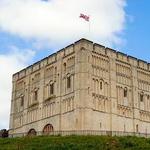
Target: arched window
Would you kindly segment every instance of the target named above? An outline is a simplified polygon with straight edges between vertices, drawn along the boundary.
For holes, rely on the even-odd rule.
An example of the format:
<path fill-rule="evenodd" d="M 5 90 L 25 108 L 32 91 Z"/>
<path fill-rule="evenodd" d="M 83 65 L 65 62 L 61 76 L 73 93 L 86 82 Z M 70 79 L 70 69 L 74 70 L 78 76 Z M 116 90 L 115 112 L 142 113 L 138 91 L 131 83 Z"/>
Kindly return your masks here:
<path fill-rule="evenodd" d="M 125 86 L 124 91 L 124 97 L 127 97 L 127 88 Z"/>
<path fill-rule="evenodd" d="M 54 83 L 51 83 L 50 86 L 50 90 L 49 93 L 50 91 L 50 95 L 54 94 Z"/>
<path fill-rule="evenodd" d="M 102 127 L 102 123 L 100 121 L 100 130 Z"/>
<path fill-rule="evenodd" d="M 21 103 L 20 103 L 23 108 L 24 104 L 24 95 L 21 95 L 20 99 L 21 97 Z"/>
<path fill-rule="evenodd" d="M 48 124 L 44 127 L 43 132 L 45 134 L 49 134 L 49 133 L 54 131 L 54 129 L 52 125 L 50 124 Z"/>
<path fill-rule="evenodd" d="M 104 82 L 100 81 L 100 90 L 104 89 L 103 88 L 103 83 Z"/>
<path fill-rule="evenodd" d="M 136 126 L 136 132 L 138 132 L 138 123 Z"/>
<path fill-rule="evenodd" d="M 143 102 L 144 98 L 144 96 L 143 91 L 140 95 L 140 102 Z"/>
<path fill-rule="evenodd" d="M 64 72 L 66 72 L 66 63 L 64 63 L 63 66 Z"/>
<path fill-rule="evenodd" d="M 67 79 L 67 88 L 71 88 L 71 76 L 68 76 Z"/>
<path fill-rule="evenodd" d="M 34 93 L 34 100 L 37 101 L 38 99 L 38 90 L 35 90 Z"/>
<path fill-rule="evenodd" d="M 37 133 L 35 129 L 30 129 L 28 133 L 28 136 L 35 136 Z"/>

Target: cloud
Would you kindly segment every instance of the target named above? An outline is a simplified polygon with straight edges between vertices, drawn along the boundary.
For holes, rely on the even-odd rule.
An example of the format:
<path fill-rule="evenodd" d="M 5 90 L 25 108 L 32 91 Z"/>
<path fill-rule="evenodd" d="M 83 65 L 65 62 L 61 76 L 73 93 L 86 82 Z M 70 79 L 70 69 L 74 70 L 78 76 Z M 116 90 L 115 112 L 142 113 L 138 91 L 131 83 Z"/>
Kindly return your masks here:
<path fill-rule="evenodd" d="M 113 43 L 118 44 L 121 40 L 119 34 L 123 31 L 125 24 L 126 15 L 124 9 L 126 5 L 126 0 L 48 0 L 5 0 L 1 0 L 0 5 L 0 29 L 7 32 L 17 35 L 24 38 L 31 38 L 41 40 L 39 39 L 44 39 L 48 40 L 52 43 L 63 43 L 66 41 L 71 41 L 82 37 L 86 37 L 96 41 L 109 43 Z M 90 15 L 91 31 L 89 34 L 89 23 L 79 18 L 80 12 L 85 14 Z"/>
<path fill-rule="evenodd" d="M 32 50 L 24 50 L 24 52 L 20 52 L 20 51 L 17 47 L 14 46 L 10 47 L 11 50 L 8 54 L 4 55 L 0 54 L 0 71 L 1 69 L 0 78 L 0 129 L 4 128 L 8 128 L 9 122 L 10 107 L 11 97 L 11 92 L 12 78 L 12 74 L 18 71 L 23 68 L 28 64 L 29 60 L 31 60 L 35 54 L 36 53 Z"/>
<path fill-rule="evenodd" d="M 48 48 L 49 47 L 60 47 L 65 45 L 80 38 L 84 37 L 99 43 L 110 45 L 115 44 L 119 44 L 124 40 L 119 36 L 122 34 L 125 27 L 126 17 L 126 13 L 124 9 L 126 5 L 126 0 L 0 0 L 0 30 L 24 39 L 30 40 L 33 47 L 38 50 L 44 47 Z M 28 65 L 32 59 L 35 54 L 33 50 L 20 50 L 15 46 L 11 46 L 9 52 L 4 55 L 0 54 L 0 98 L 1 103 L 0 106 L 0 128 L 4 128 L 8 127 L 10 105 L 11 95 L 11 90 L 12 74 L 18 71 Z M 89 30 L 89 23 L 80 18 L 79 17 L 80 13 L 90 15 L 90 33 Z"/>

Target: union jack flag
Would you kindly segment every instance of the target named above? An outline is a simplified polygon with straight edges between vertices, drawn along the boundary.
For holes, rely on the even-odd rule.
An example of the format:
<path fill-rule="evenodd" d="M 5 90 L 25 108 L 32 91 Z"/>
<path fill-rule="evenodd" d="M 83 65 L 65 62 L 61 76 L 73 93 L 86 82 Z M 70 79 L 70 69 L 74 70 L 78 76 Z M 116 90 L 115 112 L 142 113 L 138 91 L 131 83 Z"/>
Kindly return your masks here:
<path fill-rule="evenodd" d="M 84 19 L 85 21 L 89 21 L 90 17 L 81 13 L 79 17 Z"/>

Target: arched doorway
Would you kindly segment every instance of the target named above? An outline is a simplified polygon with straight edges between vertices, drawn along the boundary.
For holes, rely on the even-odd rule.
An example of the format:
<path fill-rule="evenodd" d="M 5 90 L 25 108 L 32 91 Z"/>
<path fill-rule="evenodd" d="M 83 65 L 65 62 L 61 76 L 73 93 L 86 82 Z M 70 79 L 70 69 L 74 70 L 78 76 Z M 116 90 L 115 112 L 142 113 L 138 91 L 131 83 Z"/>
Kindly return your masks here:
<path fill-rule="evenodd" d="M 35 136 L 37 133 L 35 129 L 30 129 L 28 133 L 28 136 Z"/>
<path fill-rule="evenodd" d="M 47 134 L 46 135 L 54 131 L 54 129 L 52 125 L 51 124 L 47 124 L 44 128 L 43 130 L 43 134 Z"/>

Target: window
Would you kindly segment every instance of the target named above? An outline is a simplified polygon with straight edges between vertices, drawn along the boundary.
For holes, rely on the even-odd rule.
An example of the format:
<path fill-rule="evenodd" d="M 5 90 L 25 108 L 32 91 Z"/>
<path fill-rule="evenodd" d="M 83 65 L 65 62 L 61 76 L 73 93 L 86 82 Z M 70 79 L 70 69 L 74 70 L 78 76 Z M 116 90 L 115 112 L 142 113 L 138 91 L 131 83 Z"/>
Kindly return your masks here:
<path fill-rule="evenodd" d="M 38 99 L 38 93 L 37 89 L 34 93 L 34 100 L 37 101 Z"/>
<path fill-rule="evenodd" d="M 100 90 L 102 90 L 103 86 L 102 80 L 100 83 Z"/>
<path fill-rule="evenodd" d="M 142 92 L 140 95 L 140 102 L 143 102 L 143 97 L 144 97 Z"/>
<path fill-rule="evenodd" d="M 136 126 L 136 132 L 138 132 L 138 123 Z"/>
<path fill-rule="evenodd" d="M 63 66 L 64 68 L 64 72 L 66 72 L 66 63 L 64 63 Z"/>
<path fill-rule="evenodd" d="M 53 83 L 51 84 L 50 85 L 50 95 L 54 94 L 54 83 Z"/>
<path fill-rule="evenodd" d="M 37 132 L 36 133 L 35 129 L 30 129 L 28 133 L 28 136 L 35 136 Z"/>
<path fill-rule="evenodd" d="M 48 124 L 44 127 L 43 132 L 45 134 L 49 134 L 49 133 L 54 131 L 54 129 L 52 125 L 50 124 Z"/>
<path fill-rule="evenodd" d="M 127 88 L 124 88 L 124 97 L 127 97 Z"/>
<path fill-rule="evenodd" d="M 24 104 L 24 96 L 22 94 L 21 99 L 21 106 L 25 105 Z"/>
<path fill-rule="evenodd" d="M 70 76 L 68 77 L 67 78 L 67 88 L 71 88 L 71 76 Z"/>
<path fill-rule="evenodd" d="M 102 123 L 100 121 L 100 130 L 102 127 Z"/>

